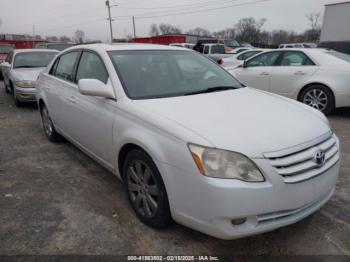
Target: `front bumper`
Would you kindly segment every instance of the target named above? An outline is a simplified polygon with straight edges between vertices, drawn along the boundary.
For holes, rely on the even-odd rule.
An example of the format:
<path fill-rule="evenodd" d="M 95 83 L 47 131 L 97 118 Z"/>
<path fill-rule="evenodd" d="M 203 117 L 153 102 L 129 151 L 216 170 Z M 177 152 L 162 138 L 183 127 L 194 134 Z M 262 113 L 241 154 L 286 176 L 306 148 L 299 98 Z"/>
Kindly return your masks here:
<path fill-rule="evenodd" d="M 309 180 L 295 184 L 286 184 L 266 159 L 254 160 L 264 173 L 266 181 L 262 183 L 248 183 L 236 180 L 218 179 L 206 177 L 200 174 L 190 174 L 178 168 L 162 163 L 156 163 L 162 174 L 167 174 L 165 182 L 168 193 L 172 216 L 177 222 L 199 231 L 221 239 L 235 239 L 265 232 L 294 223 L 313 213 L 326 203 L 332 196 L 338 176 L 340 166 L 338 162 L 322 174 Z M 245 218 L 246 222 L 239 225 L 233 225 L 231 220 Z"/>
<path fill-rule="evenodd" d="M 15 86 L 14 89 L 16 95 L 16 99 L 21 102 L 35 102 L 36 100 L 35 92 L 35 88 L 22 88 Z"/>

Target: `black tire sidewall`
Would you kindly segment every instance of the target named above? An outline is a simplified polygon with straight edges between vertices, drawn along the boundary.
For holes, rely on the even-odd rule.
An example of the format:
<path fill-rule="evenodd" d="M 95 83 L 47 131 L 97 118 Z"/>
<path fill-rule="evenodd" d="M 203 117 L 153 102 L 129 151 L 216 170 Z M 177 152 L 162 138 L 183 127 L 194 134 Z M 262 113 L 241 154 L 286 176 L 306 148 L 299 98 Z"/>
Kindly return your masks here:
<path fill-rule="evenodd" d="M 332 91 L 327 87 L 322 85 L 320 85 L 314 84 L 316 85 L 312 85 L 303 90 L 300 97 L 300 102 L 302 102 L 303 103 L 306 93 L 314 89 L 321 90 L 327 95 L 328 101 L 327 107 L 322 111 L 322 113 L 327 114 L 331 113 L 334 110 L 335 106 L 334 96 Z"/>
<path fill-rule="evenodd" d="M 159 229 L 167 227 L 171 222 L 171 217 L 168 199 L 166 190 L 161 176 L 155 164 L 151 158 L 143 151 L 139 149 L 132 149 L 128 154 L 123 164 L 122 175 L 124 183 L 124 186 L 129 202 L 137 216 L 143 223 L 151 227 Z M 160 193 L 159 195 L 158 208 L 156 215 L 150 218 L 142 216 L 139 212 L 135 209 L 131 199 L 130 194 L 127 183 L 127 170 L 131 161 L 135 160 L 140 160 L 146 163 L 153 173 L 156 184 Z"/>
<path fill-rule="evenodd" d="M 40 112 L 42 121 L 42 125 L 44 129 L 44 132 L 47 138 L 52 142 L 61 142 L 63 140 L 62 136 L 58 133 L 57 132 L 54 126 L 51 119 L 52 127 L 52 131 L 51 135 L 48 135 L 45 129 L 43 117 L 43 110 L 46 109 L 50 117 L 49 112 L 46 106 L 44 105 L 43 104 L 40 108 Z"/>

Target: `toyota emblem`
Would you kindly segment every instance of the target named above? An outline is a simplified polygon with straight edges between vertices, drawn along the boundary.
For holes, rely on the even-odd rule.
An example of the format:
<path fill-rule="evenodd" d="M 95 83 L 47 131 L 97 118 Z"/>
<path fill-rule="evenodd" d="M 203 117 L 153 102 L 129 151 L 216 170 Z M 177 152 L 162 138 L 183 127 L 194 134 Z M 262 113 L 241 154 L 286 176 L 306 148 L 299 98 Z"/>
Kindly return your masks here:
<path fill-rule="evenodd" d="M 324 165 L 326 160 L 325 157 L 325 153 L 323 151 L 319 150 L 315 153 L 314 157 L 314 161 L 318 166 L 322 166 Z"/>

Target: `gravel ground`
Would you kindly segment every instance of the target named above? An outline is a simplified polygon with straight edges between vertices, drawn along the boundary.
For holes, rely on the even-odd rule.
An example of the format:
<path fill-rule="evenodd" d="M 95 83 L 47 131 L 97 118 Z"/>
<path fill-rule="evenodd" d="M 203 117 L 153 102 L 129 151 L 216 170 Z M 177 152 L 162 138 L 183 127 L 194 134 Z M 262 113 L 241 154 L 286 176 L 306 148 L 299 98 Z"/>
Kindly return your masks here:
<path fill-rule="evenodd" d="M 231 241 L 221 241 L 176 224 L 166 230 L 158 231 L 148 228 L 138 221 L 130 208 L 119 180 L 80 151 L 67 142 L 56 144 L 50 143 L 46 138 L 42 129 L 39 114 L 35 104 L 20 108 L 16 108 L 10 96 L 6 95 L 1 81 L 0 83 L 0 255 L 25 254 L 81 254 L 128 255 L 132 254 L 155 255 L 164 254 L 183 255 L 187 254 L 198 255 L 258 255 L 263 254 L 282 255 L 350 255 L 350 109 L 338 110 L 329 117 L 334 130 L 340 138 L 342 147 L 342 164 L 340 176 L 334 196 L 323 208 L 311 216 L 296 224 L 257 236 Z"/>

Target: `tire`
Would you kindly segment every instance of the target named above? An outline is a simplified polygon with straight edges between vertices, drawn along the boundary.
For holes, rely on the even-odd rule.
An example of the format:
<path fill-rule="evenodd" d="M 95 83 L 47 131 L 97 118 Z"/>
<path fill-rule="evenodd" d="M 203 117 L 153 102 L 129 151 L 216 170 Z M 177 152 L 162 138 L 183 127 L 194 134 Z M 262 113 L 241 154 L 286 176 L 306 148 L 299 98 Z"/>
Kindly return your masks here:
<path fill-rule="evenodd" d="M 6 91 L 7 94 L 11 94 L 11 92 L 5 82 L 4 80 L 5 93 Z"/>
<path fill-rule="evenodd" d="M 14 90 L 12 88 L 13 93 L 13 97 L 14 103 L 16 107 L 22 107 L 23 106 L 23 102 L 19 101 L 16 97 L 16 94 Z"/>
<path fill-rule="evenodd" d="M 130 151 L 125 159 L 123 166 L 123 179 L 127 196 L 132 207 L 138 218 L 145 224 L 153 228 L 160 229 L 166 228 L 172 221 L 167 194 L 162 178 L 153 160 L 143 151 L 139 149 L 134 149 Z"/>
<path fill-rule="evenodd" d="M 50 117 L 49 113 L 45 105 L 42 105 L 40 109 L 41 117 L 44 130 L 45 134 L 50 141 L 53 142 L 59 142 L 63 140 L 63 137 L 59 134 L 57 132 Z"/>
<path fill-rule="evenodd" d="M 334 96 L 332 92 L 328 87 L 321 85 L 316 84 L 310 86 L 305 89 L 304 89 L 300 95 L 300 102 L 301 102 L 314 108 L 324 113 L 324 114 L 328 114 L 332 112 L 333 111 L 335 107 Z"/>

